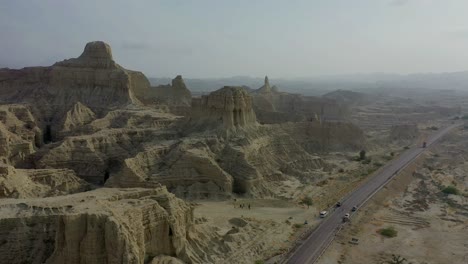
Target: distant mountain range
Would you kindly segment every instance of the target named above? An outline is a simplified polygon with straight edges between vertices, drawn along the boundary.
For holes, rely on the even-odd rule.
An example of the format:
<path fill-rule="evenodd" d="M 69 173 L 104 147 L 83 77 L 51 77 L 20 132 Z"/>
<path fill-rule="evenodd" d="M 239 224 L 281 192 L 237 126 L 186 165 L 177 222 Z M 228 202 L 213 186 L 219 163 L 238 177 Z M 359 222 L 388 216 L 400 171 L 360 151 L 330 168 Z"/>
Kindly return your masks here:
<path fill-rule="evenodd" d="M 379 73 L 346 75 L 337 75 L 321 76 L 306 78 L 280 79 L 270 78 L 270 83 L 279 87 L 279 90 L 292 93 L 298 93 L 306 95 L 321 95 L 334 90 L 359 90 L 365 92 L 374 92 L 391 89 L 411 89 L 452 90 L 461 90 L 468 91 L 468 70 L 462 72 L 440 73 L 427 73 L 404 75 Z M 210 78 L 204 79 L 184 78 L 185 82 L 190 90 L 195 94 L 202 94 L 211 92 L 227 85 L 232 86 L 245 86 L 256 89 L 262 86 L 264 81 L 263 77 L 236 76 L 225 78 Z M 152 85 L 169 84 L 172 78 L 149 78 Z"/>

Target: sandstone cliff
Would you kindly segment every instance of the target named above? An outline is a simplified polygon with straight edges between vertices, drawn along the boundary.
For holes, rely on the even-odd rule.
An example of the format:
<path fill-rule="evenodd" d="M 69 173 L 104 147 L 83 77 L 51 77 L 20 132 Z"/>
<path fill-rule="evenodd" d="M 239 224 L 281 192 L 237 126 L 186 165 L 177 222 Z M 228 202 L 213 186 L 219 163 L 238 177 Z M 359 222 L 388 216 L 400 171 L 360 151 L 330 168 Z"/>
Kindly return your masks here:
<path fill-rule="evenodd" d="M 192 101 L 192 108 L 191 120 L 209 127 L 221 127 L 225 129 L 231 129 L 247 127 L 256 125 L 256 120 L 251 97 L 242 87 L 231 87 L 227 86 L 200 98 L 194 98 Z"/>
<path fill-rule="evenodd" d="M 188 241 L 193 224 L 193 213 L 192 208 L 160 187 L 153 189 L 103 189 L 66 196 L 31 200 L 0 200 L 0 206 L 2 213 L 0 217 L 0 234 L 2 234 L 2 242 L 0 246 L 0 254 L 4 263 L 70 263 L 94 263 L 98 264 L 107 263 L 144 263 L 159 255 L 173 256 L 188 262 L 203 263 L 191 250 Z"/>

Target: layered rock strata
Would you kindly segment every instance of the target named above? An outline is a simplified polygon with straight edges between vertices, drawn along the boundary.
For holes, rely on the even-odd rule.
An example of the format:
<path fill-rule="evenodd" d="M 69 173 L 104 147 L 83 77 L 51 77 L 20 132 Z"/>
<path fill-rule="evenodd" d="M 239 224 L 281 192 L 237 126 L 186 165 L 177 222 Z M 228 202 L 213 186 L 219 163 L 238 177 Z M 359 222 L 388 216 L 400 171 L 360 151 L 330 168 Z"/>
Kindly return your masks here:
<path fill-rule="evenodd" d="M 172 256 L 187 262 L 203 263 L 191 250 L 188 241 L 193 224 L 193 208 L 166 191 L 163 187 L 151 189 L 103 189 L 66 196 L 29 200 L 24 199 L 14 200 L 10 199 L 0 201 L 0 208 L 2 212 L 0 219 L 0 232 L 2 239 L 0 246 L 0 253 L 3 262 L 12 264 L 19 263 L 91 263 L 145 263 L 160 255 Z"/>
<path fill-rule="evenodd" d="M 192 101 L 192 108 L 193 108 L 191 117 L 193 121 L 202 123 L 207 126 L 217 127 L 221 127 L 225 129 L 241 128 L 256 125 L 256 117 L 253 108 L 252 97 L 241 87 L 233 87 L 227 86 L 200 98 L 194 98 Z"/>

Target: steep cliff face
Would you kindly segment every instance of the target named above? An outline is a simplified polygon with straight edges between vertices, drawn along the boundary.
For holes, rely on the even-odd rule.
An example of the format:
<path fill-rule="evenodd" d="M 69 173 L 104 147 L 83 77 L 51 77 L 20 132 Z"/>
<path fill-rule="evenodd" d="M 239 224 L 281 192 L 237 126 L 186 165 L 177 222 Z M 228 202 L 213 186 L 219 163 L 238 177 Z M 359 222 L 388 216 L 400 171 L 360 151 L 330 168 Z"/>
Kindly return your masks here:
<path fill-rule="evenodd" d="M 212 127 L 221 127 L 225 129 L 243 128 L 256 125 L 256 120 L 251 97 L 242 87 L 231 87 L 227 86 L 200 98 L 193 99 L 192 104 L 192 108 L 193 108 L 191 117 L 193 121 Z"/>
<path fill-rule="evenodd" d="M 186 261 L 203 262 L 191 251 L 187 240 L 193 227 L 193 208 L 169 193 L 162 187 L 151 189 L 103 189 L 61 197 L 30 200 L 1 200 L 0 205 L 2 213 L 0 217 L 0 232 L 2 239 L 0 247 L 0 254 L 4 263 L 97 263 L 144 263 L 159 255 L 173 256 Z"/>

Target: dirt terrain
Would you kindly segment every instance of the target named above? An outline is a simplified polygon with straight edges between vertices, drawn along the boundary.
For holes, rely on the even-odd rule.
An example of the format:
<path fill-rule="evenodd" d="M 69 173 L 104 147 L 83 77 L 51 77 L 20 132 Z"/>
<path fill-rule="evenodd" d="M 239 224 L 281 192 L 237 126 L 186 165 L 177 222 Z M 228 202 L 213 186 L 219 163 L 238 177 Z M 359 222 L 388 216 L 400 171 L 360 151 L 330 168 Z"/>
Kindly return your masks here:
<path fill-rule="evenodd" d="M 318 263 L 385 263 L 391 260 L 393 254 L 405 258 L 412 263 L 435 263 L 466 263 L 468 259 L 468 200 L 467 195 L 468 181 L 467 172 L 468 168 L 466 148 L 468 144 L 468 132 L 465 128 L 449 135 L 440 143 L 432 148 L 418 160 L 416 164 L 405 170 L 368 203 L 354 215 L 352 220 L 337 237 Z M 378 231 L 391 226 L 398 232 L 396 236 L 391 238 L 381 235 Z M 454 186 L 459 194 L 447 194 L 442 191 L 448 186 Z M 351 243 L 353 239 L 358 239 L 357 243 Z"/>

